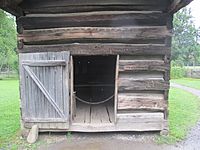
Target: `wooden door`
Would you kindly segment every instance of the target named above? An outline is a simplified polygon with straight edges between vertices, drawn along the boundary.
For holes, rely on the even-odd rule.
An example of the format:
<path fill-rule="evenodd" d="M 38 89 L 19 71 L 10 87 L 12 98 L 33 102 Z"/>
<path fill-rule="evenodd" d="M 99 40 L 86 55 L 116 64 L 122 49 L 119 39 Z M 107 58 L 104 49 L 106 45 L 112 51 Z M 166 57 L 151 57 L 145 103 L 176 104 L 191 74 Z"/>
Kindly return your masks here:
<path fill-rule="evenodd" d="M 69 128 L 69 88 L 68 84 L 69 80 L 69 52 L 47 52 L 43 53 L 33 53 L 21 54 L 19 55 L 20 59 L 20 66 L 21 98 L 22 120 L 25 126 L 30 126 L 34 124 L 38 124 L 41 129 L 44 128 L 48 130 L 51 129 L 65 129 Z"/>

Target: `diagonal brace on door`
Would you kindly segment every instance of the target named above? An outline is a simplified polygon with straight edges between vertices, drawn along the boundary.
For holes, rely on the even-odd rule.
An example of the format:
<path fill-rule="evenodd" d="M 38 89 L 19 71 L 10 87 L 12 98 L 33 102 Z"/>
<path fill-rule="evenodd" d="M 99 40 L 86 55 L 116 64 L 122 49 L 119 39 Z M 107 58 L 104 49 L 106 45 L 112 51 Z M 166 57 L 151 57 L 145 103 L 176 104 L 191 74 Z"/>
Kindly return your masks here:
<path fill-rule="evenodd" d="M 54 108 L 59 115 L 60 117 L 64 119 L 65 117 L 65 116 L 58 106 L 54 101 L 50 94 L 49 93 L 45 88 L 43 84 L 42 84 L 38 78 L 30 68 L 29 66 L 23 65 L 23 67 L 31 78 L 35 83 L 41 91 L 45 96 L 49 102 Z"/>

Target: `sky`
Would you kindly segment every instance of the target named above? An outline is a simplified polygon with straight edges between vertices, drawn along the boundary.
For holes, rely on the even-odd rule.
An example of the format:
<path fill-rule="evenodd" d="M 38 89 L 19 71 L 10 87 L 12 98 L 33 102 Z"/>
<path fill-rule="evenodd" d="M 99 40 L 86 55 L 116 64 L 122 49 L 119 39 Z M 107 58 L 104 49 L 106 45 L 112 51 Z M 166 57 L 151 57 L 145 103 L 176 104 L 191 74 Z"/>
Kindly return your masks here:
<path fill-rule="evenodd" d="M 187 7 L 191 8 L 191 10 L 192 16 L 194 17 L 193 21 L 194 20 L 195 25 L 197 28 L 200 27 L 200 0 L 194 0 L 194 1 L 190 3 Z"/>

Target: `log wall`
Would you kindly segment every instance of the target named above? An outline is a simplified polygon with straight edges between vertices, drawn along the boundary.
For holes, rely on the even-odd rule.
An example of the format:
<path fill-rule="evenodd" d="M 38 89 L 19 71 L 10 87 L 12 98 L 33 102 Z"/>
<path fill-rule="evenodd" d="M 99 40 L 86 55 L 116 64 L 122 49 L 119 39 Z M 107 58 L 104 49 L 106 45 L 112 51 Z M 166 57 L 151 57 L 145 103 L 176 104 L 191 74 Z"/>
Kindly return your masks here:
<path fill-rule="evenodd" d="M 167 105 L 169 85 L 170 60 L 171 50 L 170 51 L 171 43 L 172 15 L 167 13 L 169 2 L 168 0 L 156 0 L 152 1 L 146 0 L 100 0 L 89 0 L 84 3 L 80 0 L 73 1 L 67 1 L 61 0 L 57 1 L 49 0 L 45 1 L 35 0 L 27 0 L 19 6 L 24 10 L 24 16 L 17 17 L 18 34 L 18 45 L 19 53 L 27 53 L 69 51 L 72 56 L 79 55 L 119 55 L 118 97 L 117 112 L 117 121 L 123 124 L 130 123 L 130 119 L 139 117 L 140 122 L 144 123 L 142 115 L 150 122 L 156 122 L 148 116 L 159 116 L 159 125 L 167 119 Z M 133 115 L 139 113 L 140 115 Z"/>

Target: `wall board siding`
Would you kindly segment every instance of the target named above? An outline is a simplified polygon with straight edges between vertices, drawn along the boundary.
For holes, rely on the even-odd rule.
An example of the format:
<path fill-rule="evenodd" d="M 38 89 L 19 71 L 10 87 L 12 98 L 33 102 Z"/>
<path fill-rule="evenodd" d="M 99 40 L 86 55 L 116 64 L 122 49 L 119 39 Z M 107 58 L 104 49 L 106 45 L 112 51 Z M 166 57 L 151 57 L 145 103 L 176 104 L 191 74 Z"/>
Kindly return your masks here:
<path fill-rule="evenodd" d="M 162 124 L 167 124 L 163 122 L 165 122 L 164 113 L 167 108 L 167 104 L 164 95 L 165 91 L 169 89 L 169 82 L 165 78 L 165 72 L 169 72 L 169 65 L 165 61 L 165 55 L 156 55 L 155 53 L 150 55 L 125 55 L 120 57 L 119 66 L 119 72 L 118 109 L 117 117 L 120 122 L 127 122 L 131 124 L 131 122 L 158 122 Z M 144 116 L 140 116 L 139 114 L 145 114 Z"/>
<path fill-rule="evenodd" d="M 24 30 L 23 34 L 18 35 L 18 39 L 23 41 L 25 43 L 38 43 L 50 41 L 64 41 L 66 42 L 72 40 L 78 42 L 91 40 L 90 41 L 121 41 L 145 40 L 156 40 L 165 38 L 171 34 L 167 30 L 166 26 L 149 26 L 147 27 L 117 27 L 113 28 L 109 27 L 77 27 L 71 28 L 73 27 L 65 28 L 44 29 L 32 30 Z"/>
<path fill-rule="evenodd" d="M 167 7 L 163 5 L 162 6 L 160 5 L 106 5 L 102 6 L 94 5 L 92 6 L 86 5 L 82 6 L 63 6 L 47 7 L 40 9 L 42 8 L 32 8 L 34 7 L 28 8 L 24 8 L 24 13 L 27 14 L 51 14 L 68 13 L 87 12 L 100 11 L 158 11 L 167 12 Z"/>
<path fill-rule="evenodd" d="M 119 55 L 151 55 L 153 54 L 162 55 L 170 53 L 169 50 L 170 48 L 165 46 L 164 44 L 129 44 L 109 43 L 81 43 L 79 44 L 67 44 L 47 45 L 23 45 L 22 48 L 20 48 L 17 50 L 21 53 L 32 53 L 52 51 L 54 52 L 65 51 L 69 51 L 71 55 Z"/>
<path fill-rule="evenodd" d="M 165 64 L 165 62 L 161 60 L 121 60 L 120 63 L 119 67 L 119 71 L 129 71 L 133 72 L 140 71 L 161 71 L 163 72 L 168 70 L 169 68 L 169 66 Z"/>
<path fill-rule="evenodd" d="M 158 122 L 162 123 L 164 120 L 164 114 L 162 113 L 157 112 L 155 113 L 138 113 L 122 114 L 118 114 L 117 117 L 117 121 L 120 123 L 142 123 L 155 122 L 159 123 Z"/>
<path fill-rule="evenodd" d="M 146 0 L 122 0 L 124 1 L 118 0 L 95 0 L 97 1 L 91 0 L 71 0 L 67 0 L 69 1 L 63 0 L 57 0 L 59 1 L 49 0 L 44 1 L 36 0 L 25 0 L 27 1 L 23 1 L 21 5 L 22 8 L 40 8 L 55 7 L 72 6 L 99 6 L 112 5 L 117 6 L 122 5 L 134 5 L 139 6 L 143 5 L 146 6 L 150 5 L 157 6 L 165 6 L 165 7 L 169 5 L 169 1 L 167 0 L 156 0 L 152 1 Z"/>
<path fill-rule="evenodd" d="M 116 124 L 111 127 L 102 127 L 101 124 L 97 127 L 89 125 L 82 126 L 78 124 L 69 127 L 68 131 L 87 131 L 91 132 L 96 131 L 135 131 L 162 130 L 164 122 L 166 121 L 165 113 L 167 109 L 166 95 L 169 88 L 169 82 L 168 78 L 170 66 L 169 64 L 170 48 L 169 42 L 171 35 L 171 29 L 167 27 L 168 14 L 163 12 L 167 7 L 169 1 L 157 0 L 153 1 L 145 0 L 127 0 L 123 1 L 113 0 L 94 1 L 90 0 L 86 2 L 77 0 L 76 2 L 60 0 L 56 2 L 52 0 L 42 1 L 27 0 L 20 5 L 24 7 L 28 6 L 25 11 L 25 16 L 18 18 L 17 20 L 19 35 L 18 50 L 21 55 L 31 54 L 30 58 L 24 60 L 22 64 L 31 68 L 33 73 L 40 79 L 41 84 L 45 85 L 46 92 L 42 91 L 26 71 L 21 73 L 25 78 L 20 80 L 24 83 L 22 87 L 31 87 L 24 98 L 28 100 L 23 104 L 23 108 L 31 108 L 27 111 L 22 111 L 28 113 L 24 116 L 25 126 L 30 127 L 35 123 L 39 124 L 42 130 L 65 130 L 68 125 L 61 116 L 67 116 L 68 102 L 58 100 L 70 95 L 66 92 L 59 94 L 61 90 L 68 91 L 68 76 L 64 76 L 66 70 L 62 70 L 68 64 L 62 61 L 69 60 L 68 55 L 62 56 L 62 51 L 69 51 L 72 56 L 105 55 L 119 55 L 119 69 L 117 81 L 118 87 L 116 87 L 117 98 L 116 109 Z M 42 111 L 37 111 L 36 107 L 30 107 L 37 105 L 37 101 L 31 101 L 31 99 L 41 100 L 38 108 Z M 50 54 L 46 56 L 32 55 L 35 53 L 44 53 L 45 52 Z M 57 105 L 47 103 L 48 99 Z M 51 51 L 57 57 L 50 55 Z M 162 10 L 160 11 L 153 11 L 154 10 Z M 67 82 L 63 83 L 64 79 Z M 145 11 L 150 9 L 151 11 Z"/>
<path fill-rule="evenodd" d="M 164 99 L 164 95 L 162 94 L 144 93 L 123 93 L 118 95 L 118 109 L 121 110 L 143 110 L 160 111 L 164 111 L 166 107 L 165 101 Z"/>
<path fill-rule="evenodd" d="M 121 78 L 120 80 L 119 78 L 119 91 L 124 91 L 137 90 L 135 91 L 140 90 L 165 90 L 169 89 L 169 82 L 162 80 L 157 79 L 159 80 L 152 79 L 154 80 L 147 80 L 143 79 L 143 80 L 125 79 Z"/>
<path fill-rule="evenodd" d="M 153 11 L 103 11 L 97 12 L 88 12 L 78 13 L 56 14 L 32 14 L 20 17 L 17 20 L 18 25 L 21 25 L 25 30 L 30 29 L 44 29 L 53 28 L 72 27 L 111 27 L 132 26 L 151 26 L 149 25 L 159 26 L 166 25 L 167 15 L 167 14 L 161 12 Z"/>
<path fill-rule="evenodd" d="M 153 71 L 139 71 L 135 70 L 137 71 L 127 71 L 123 72 L 125 71 L 119 73 L 119 78 L 122 79 L 127 79 L 131 78 L 129 79 L 140 80 L 164 80 L 164 74 L 163 72 Z"/>

